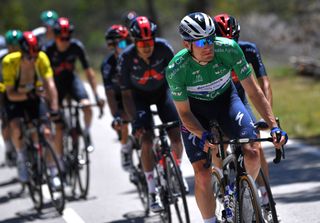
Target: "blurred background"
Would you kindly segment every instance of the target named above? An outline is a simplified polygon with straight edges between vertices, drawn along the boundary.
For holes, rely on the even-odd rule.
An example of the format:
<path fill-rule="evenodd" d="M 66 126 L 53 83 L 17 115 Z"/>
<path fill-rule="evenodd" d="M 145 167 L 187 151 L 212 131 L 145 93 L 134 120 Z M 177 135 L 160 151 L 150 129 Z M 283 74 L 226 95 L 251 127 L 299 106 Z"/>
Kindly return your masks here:
<path fill-rule="evenodd" d="M 195 0 L 92 0 L 74 0 L 70 1 L 60 0 L 51 1 L 29 0 L 2 0 L 0 11 L 0 34 L 4 34 L 9 29 L 31 30 L 41 25 L 40 14 L 43 10 L 54 10 L 61 16 L 68 17 L 75 26 L 74 36 L 83 42 L 89 55 L 91 63 L 100 79 L 99 68 L 103 58 L 108 54 L 104 38 L 104 32 L 111 24 L 124 23 L 124 15 L 131 10 L 135 11 L 140 15 L 144 15 L 154 20 L 159 26 L 158 36 L 166 38 L 172 45 L 176 52 L 182 48 L 181 40 L 177 32 L 177 28 L 181 18 L 190 12 L 203 11 L 213 16 L 224 12 L 236 17 L 240 23 L 241 27 L 240 40 L 255 42 L 259 49 L 271 80 L 274 98 L 274 113 L 282 120 L 282 126 L 288 133 L 291 138 L 305 138 L 311 143 L 320 144 L 320 62 L 318 61 L 320 53 L 320 33 L 319 29 L 320 21 L 320 0 L 310 0 L 306 1 L 294 0 L 281 1 L 277 0 Z"/>

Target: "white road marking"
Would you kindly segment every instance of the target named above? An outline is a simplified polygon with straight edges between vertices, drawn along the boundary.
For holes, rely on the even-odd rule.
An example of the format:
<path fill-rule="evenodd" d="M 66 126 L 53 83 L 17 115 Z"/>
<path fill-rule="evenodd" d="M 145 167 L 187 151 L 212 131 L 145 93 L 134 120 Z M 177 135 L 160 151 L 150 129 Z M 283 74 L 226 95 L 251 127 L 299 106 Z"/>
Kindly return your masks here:
<path fill-rule="evenodd" d="M 66 208 L 63 212 L 63 216 L 62 216 L 66 223 L 85 223 L 85 222 L 74 210 L 70 208 Z"/>

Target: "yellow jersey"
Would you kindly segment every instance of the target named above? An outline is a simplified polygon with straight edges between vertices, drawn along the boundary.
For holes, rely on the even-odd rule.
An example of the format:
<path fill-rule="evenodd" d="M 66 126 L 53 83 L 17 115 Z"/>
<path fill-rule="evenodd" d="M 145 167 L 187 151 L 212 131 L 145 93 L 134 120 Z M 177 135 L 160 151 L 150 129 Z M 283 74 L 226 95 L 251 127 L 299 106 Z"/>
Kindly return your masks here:
<path fill-rule="evenodd" d="M 21 72 L 20 70 L 20 66 L 22 55 L 22 54 L 19 50 L 18 52 L 14 52 L 7 55 L 3 58 L 2 63 L 2 68 L 3 82 L 6 87 L 9 86 L 16 86 L 17 82 L 19 81 Z M 48 78 L 53 77 L 53 71 L 50 64 L 50 61 L 47 55 L 42 51 L 40 51 L 35 61 L 35 81 L 34 86 L 37 86 L 42 85 L 42 80 Z"/>

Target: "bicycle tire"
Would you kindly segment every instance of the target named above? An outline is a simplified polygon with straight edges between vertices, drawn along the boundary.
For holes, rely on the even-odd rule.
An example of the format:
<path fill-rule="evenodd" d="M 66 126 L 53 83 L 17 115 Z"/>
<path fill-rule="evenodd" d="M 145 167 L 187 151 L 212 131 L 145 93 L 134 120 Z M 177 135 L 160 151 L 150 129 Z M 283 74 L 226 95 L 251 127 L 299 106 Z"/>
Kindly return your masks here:
<path fill-rule="evenodd" d="M 223 180 L 223 176 L 221 172 L 216 169 L 218 168 L 214 167 L 213 167 L 211 171 L 212 179 L 212 186 L 215 199 L 216 203 L 215 214 L 218 220 L 221 221 L 222 221 L 222 212 L 224 209 L 224 205 L 223 200 L 225 192 L 222 180 Z"/>
<path fill-rule="evenodd" d="M 132 170 L 132 174 L 134 174 L 135 179 L 137 179 L 136 183 L 135 181 L 134 183 L 137 189 L 139 198 L 142 204 L 145 211 L 145 216 L 148 216 L 150 211 L 149 208 L 149 197 L 147 183 L 145 177 L 145 175 L 142 169 L 141 159 L 140 154 L 138 149 L 134 148 L 133 149 Z"/>
<path fill-rule="evenodd" d="M 170 204 L 174 204 L 176 216 L 179 223 L 189 223 L 190 221 L 188 206 L 187 204 L 185 188 L 183 182 L 181 172 L 171 152 L 170 152 L 168 156 L 167 155 L 165 161 L 166 179 L 168 186 L 168 198 Z M 171 217 L 175 216 L 171 212 Z"/>
<path fill-rule="evenodd" d="M 75 138 L 73 142 L 73 147 L 75 154 L 75 164 L 74 162 L 75 180 L 73 190 L 77 195 L 77 189 L 80 196 L 80 198 L 86 199 L 88 194 L 89 186 L 90 173 L 89 162 L 90 164 L 89 158 L 89 154 L 87 149 L 88 143 L 86 138 L 81 134 L 80 134 Z"/>
<path fill-rule="evenodd" d="M 44 167 L 43 166 L 43 162 L 42 158 L 38 156 L 36 148 L 35 148 L 31 146 L 27 148 L 27 156 L 28 156 L 26 165 L 29 177 L 29 180 L 27 184 L 30 196 L 34 205 L 34 207 L 39 213 L 42 209 L 43 207 L 43 203 L 42 182 L 43 184 L 42 174 L 41 174 Z"/>
<path fill-rule="evenodd" d="M 261 169 L 260 169 L 259 173 L 262 178 L 263 183 L 266 189 L 267 195 L 269 200 L 269 204 L 265 207 L 262 209 L 264 219 L 268 222 L 273 223 L 279 223 L 278 217 L 275 205 L 275 202 L 272 193 L 270 185 L 268 180 Z"/>
<path fill-rule="evenodd" d="M 244 176 L 240 176 L 239 183 L 239 190 L 238 188 L 239 196 L 239 210 L 240 222 L 243 223 L 253 222 L 260 223 L 264 223 L 264 220 L 261 211 L 260 203 L 258 199 L 258 195 L 257 190 L 255 186 L 255 182 L 254 181 L 250 175 L 242 175 Z"/>
<path fill-rule="evenodd" d="M 42 143 L 41 141 L 41 143 L 43 154 L 44 159 L 47 159 L 49 155 L 50 156 L 54 165 L 57 169 L 56 177 L 58 177 L 60 181 L 60 187 L 55 189 L 51 182 L 52 178 L 49 167 L 47 166 L 47 162 L 42 162 L 44 163 L 44 167 L 43 171 L 49 191 L 51 199 L 51 201 L 53 205 L 60 215 L 63 212 L 65 204 L 65 197 L 63 179 L 62 171 L 61 170 L 58 159 L 55 152 L 50 144 L 49 144 L 44 138 Z"/>

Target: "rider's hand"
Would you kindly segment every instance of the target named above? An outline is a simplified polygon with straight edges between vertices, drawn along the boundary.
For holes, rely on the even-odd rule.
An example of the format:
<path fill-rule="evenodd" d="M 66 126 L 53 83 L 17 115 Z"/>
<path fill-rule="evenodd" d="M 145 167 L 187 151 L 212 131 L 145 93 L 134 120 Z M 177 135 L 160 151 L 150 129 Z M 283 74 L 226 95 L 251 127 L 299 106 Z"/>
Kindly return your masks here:
<path fill-rule="evenodd" d="M 105 102 L 106 101 L 102 99 L 97 95 L 95 95 L 95 99 L 97 104 L 100 108 L 104 108 Z"/>
<path fill-rule="evenodd" d="M 288 140 L 288 136 L 287 133 L 278 127 L 273 127 L 271 130 L 270 134 L 273 138 L 273 144 L 274 144 L 276 148 L 282 148 L 280 147 L 286 144 Z"/>
<path fill-rule="evenodd" d="M 199 143 L 199 146 L 203 151 L 208 152 L 209 148 L 213 148 L 213 149 L 217 147 L 213 144 L 212 144 L 214 141 L 214 135 L 210 132 L 203 132 L 201 139 Z"/>
<path fill-rule="evenodd" d="M 28 92 L 27 91 L 27 96 L 28 100 L 34 100 L 38 98 L 38 96 L 34 88 L 33 90 L 32 90 Z"/>
<path fill-rule="evenodd" d="M 50 110 L 49 115 L 50 113 L 50 119 L 53 121 L 57 121 L 61 119 L 60 113 L 59 110 Z"/>

